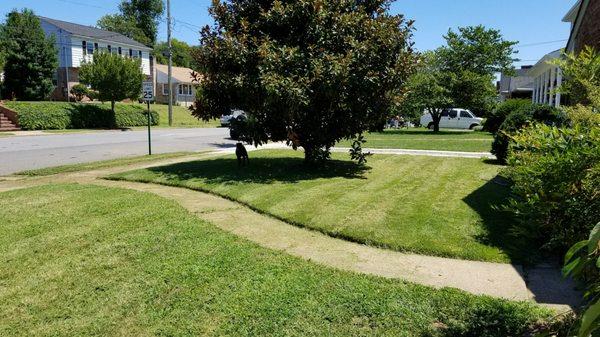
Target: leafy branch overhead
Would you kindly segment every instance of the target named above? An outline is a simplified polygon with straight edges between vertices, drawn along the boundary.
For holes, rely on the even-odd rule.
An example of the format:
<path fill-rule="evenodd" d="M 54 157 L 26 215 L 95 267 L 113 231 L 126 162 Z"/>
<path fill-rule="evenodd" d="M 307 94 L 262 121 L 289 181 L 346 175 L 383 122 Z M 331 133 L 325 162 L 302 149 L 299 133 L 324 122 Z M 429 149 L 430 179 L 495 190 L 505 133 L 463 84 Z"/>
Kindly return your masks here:
<path fill-rule="evenodd" d="M 259 144 L 269 141 L 286 141 L 305 150 L 305 160 L 312 161 L 327 157 L 330 148 L 339 140 L 354 138 L 364 131 L 381 127 L 408 77 L 415 70 L 416 58 L 412 48 L 412 22 L 399 15 L 392 15 L 388 13 L 389 1 L 330 0 L 276 1 L 264 3 L 253 1 L 230 0 L 221 2 L 215 1 L 210 9 L 216 25 L 202 29 L 200 50 L 194 55 L 204 77 L 193 115 L 206 120 L 228 113 L 232 109 L 243 109 L 253 120 L 252 143 Z"/>

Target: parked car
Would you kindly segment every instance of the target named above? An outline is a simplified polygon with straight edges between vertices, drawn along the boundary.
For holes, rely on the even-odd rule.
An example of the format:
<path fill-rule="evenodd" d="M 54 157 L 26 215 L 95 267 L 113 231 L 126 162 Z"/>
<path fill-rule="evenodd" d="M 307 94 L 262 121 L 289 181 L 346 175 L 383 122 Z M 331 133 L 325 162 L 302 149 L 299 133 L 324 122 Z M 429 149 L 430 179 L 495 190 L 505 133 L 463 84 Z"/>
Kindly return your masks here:
<path fill-rule="evenodd" d="M 476 117 L 471 111 L 464 109 L 455 108 L 451 109 L 446 109 L 442 112 L 439 126 L 440 128 L 463 129 L 473 129 L 482 124 L 483 118 Z M 433 120 L 431 116 L 428 112 L 424 112 L 420 120 L 420 124 L 430 129 L 434 128 Z"/>
<path fill-rule="evenodd" d="M 232 119 L 243 115 L 244 116 L 246 115 L 244 111 L 240 110 L 232 110 L 232 113 L 228 115 L 222 115 L 220 119 L 220 122 L 221 126 L 226 127 L 224 126 L 229 126 Z"/>

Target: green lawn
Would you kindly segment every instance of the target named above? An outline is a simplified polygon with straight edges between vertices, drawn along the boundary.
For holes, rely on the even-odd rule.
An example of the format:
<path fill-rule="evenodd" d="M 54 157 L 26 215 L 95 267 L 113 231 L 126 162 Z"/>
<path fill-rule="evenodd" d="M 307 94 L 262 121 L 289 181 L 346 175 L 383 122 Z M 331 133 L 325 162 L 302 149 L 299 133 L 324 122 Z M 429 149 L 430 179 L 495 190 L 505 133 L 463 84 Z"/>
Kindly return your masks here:
<path fill-rule="evenodd" d="M 0 193 L 0 233 L 0 335 L 5 336 L 144 336 L 148 335 L 179 336 L 188 335 L 223 336 L 521 336 L 528 325 L 541 318 L 548 318 L 551 313 L 531 305 L 475 296 L 451 289 L 438 290 L 393 280 L 339 271 L 263 248 L 220 230 L 190 214 L 174 202 L 150 194 L 125 190 L 75 184 L 71 185 L 51 185 Z"/>
<path fill-rule="evenodd" d="M 289 150 L 251 152 L 250 167 L 239 169 L 233 155 L 117 174 L 110 178 L 175 185 L 207 191 L 244 203 L 261 212 L 268 213 L 286 221 L 350 240 L 394 249 L 434 255 L 476 260 L 506 262 L 513 260 L 518 261 L 529 256 L 524 244 L 507 235 L 510 217 L 492 208 L 505 201 L 509 189 L 491 181 L 502 167 L 485 163 L 478 159 L 376 155 L 369 158 L 368 169 L 363 171 L 350 161 L 347 154 L 333 154 L 334 161 L 323 169 L 307 169 L 302 162 L 302 153 Z"/>
<path fill-rule="evenodd" d="M 217 119 L 212 120 L 208 122 L 201 121 L 191 115 L 191 111 L 187 108 L 182 106 L 174 105 L 173 108 L 173 127 L 219 127 L 221 122 Z M 160 104 L 151 104 L 151 109 L 159 113 L 160 119 L 159 127 L 168 127 L 168 105 Z M 141 105 L 146 106 L 145 104 L 138 104 Z M 132 103 L 137 104 L 139 103 Z"/>
<path fill-rule="evenodd" d="M 142 156 L 128 157 L 116 159 L 76 164 L 72 164 L 52 167 L 30 170 L 23 171 L 16 173 L 16 175 L 37 176 L 44 176 L 56 174 L 80 171 L 84 171 L 128 165 L 155 161 L 165 159 L 181 157 L 193 154 L 192 152 L 177 152 L 175 153 L 155 154 L 151 156 L 146 155 Z"/>
<path fill-rule="evenodd" d="M 432 131 L 422 128 L 410 128 L 412 129 L 388 130 L 378 133 L 370 133 L 364 134 L 367 142 L 363 147 L 370 148 L 390 148 L 409 149 L 432 150 L 456 151 L 475 152 L 489 152 L 491 149 L 491 144 L 493 140 L 493 135 L 487 132 L 475 131 L 464 131 L 442 130 L 437 134 Z M 351 141 L 344 141 L 339 143 L 340 146 L 350 146 Z"/>

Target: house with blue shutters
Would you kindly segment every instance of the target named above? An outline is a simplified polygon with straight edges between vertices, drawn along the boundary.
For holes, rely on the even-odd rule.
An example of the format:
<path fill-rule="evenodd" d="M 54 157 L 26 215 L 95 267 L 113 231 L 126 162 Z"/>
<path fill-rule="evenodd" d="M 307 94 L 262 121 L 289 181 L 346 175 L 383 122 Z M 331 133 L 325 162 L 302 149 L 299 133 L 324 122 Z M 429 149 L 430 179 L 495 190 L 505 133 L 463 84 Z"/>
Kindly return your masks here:
<path fill-rule="evenodd" d="M 92 62 L 94 52 L 102 51 L 133 58 L 140 58 L 142 71 L 150 82 L 153 78 L 153 62 L 151 56 L 151 48 L 119 33 L 104 30 L 94 27 L 77 24 L 39 16 L 42 28 L 48 37 L 54 35 L 58 53 L 59 65 L 55 80 L 56 88 L 52 95 L 52 99 L 66 100 L 70 88 L 79 82 L 79 68 L 83 62 Z"/>

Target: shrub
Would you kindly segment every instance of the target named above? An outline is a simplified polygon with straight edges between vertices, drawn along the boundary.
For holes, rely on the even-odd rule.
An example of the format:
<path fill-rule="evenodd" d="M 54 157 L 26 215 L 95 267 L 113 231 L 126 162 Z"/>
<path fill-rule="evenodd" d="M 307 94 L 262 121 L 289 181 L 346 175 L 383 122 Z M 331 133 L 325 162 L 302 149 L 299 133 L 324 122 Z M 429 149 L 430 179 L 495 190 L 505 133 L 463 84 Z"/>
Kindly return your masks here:
<path fill-rule="evenodd" d="M 485 121 L 484 126 L 484 130 L 492 133 L 496 133 L 508 115 L 515 111 L 525 109 L 529 109 L 534 104 L 528 99 L 510 99 L 506 101 L 499 104 L 492 112 Z"/>
<path fill-rule="evenodd" d="M 62 102 L 17 102 L 13 101 L 4 103 L 7 107 L 17 112 L 20 126 L 24 129 L 29 130 L 63 129 L 80 128 L 120 128 L 136 126 L 143 126 L 147 124 L 147 117 L 146 112 L 142 107 L 130 105 L 120 104 L 116 105 L 115 113 L 112 112 L 109 104 L 78 104 Z M 153 111 L 151 113 L 153 125 L 158 125 L 159 120 L 159 116 L 157 112 Z"/>
<path fill-rule="evenodd" d="M 75 85 L 70 89 L 70 95 L 71 93 L 75 97 L 77 101 L 82 101 L 84 97 L 88 95 L 89 93 L 89 89 L 84 85 L 80 83 L 79 83 Z"/>
<path fill-rule="evenodd" d="M 521 129 L 535 122 L 540 122 L 549 125 L 554 125 L 561 126 L 568 120 L 565 114 L 556 108 L 546 105 L 530 105 L 514 111 L 508 115 L 500 127 L 494 138 L 492 145 L 492 153 L 497 156 L 498 161 L 504 163 L 506 159 L 511 136 Z"/>
<path fill-rule="evenodd" d="M 509 166 L 505 171 L 506 176 L 513 181 L 512 191 L 513 197 L 508 207 L 516 214 L 518 220 L 513 230 L 518 236 L 526 236 L 537 242 L 546 250 L 563 251 L 577 242 L 584 239 L 594 223 L 600 219 L 600 195 L 597 190 L 600 185 L 600 127 L 585 127 L 577 124 L 572 128 L 559 128 L 542 124 L 536 124 L 514 134 L 508 161 Z"/>
<path fill-rule="evenodd" d="M 586 337 L 592 335 L 596 336 L 595 332 L 600 332 L 600 233 L 600 222 L 591 231 L 587 240 L 581 241 L 571 247 L 565 256 L 565 265 L 563 269 L 564 276 L 571 276 L 578 280 L 583 281 L 586 285 L 587 290 L 584 296 L 589 302 L 585 306 L 578 325 L 578 337 Z"/>

